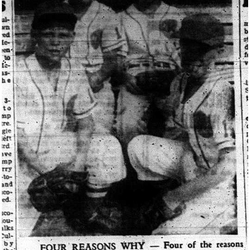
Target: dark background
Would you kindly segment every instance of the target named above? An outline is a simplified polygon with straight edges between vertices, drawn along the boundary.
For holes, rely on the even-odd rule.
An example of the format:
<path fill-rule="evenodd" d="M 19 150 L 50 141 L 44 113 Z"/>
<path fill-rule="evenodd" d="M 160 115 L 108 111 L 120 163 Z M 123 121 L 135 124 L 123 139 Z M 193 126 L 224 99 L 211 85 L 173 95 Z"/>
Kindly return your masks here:
<path fill-rule="evenodd" d="M 212 6 L 217 5 L 231 4 L 232 0 L 164 0 L 167 4 L 174 5 L 214 5 Z M 39 3 L 44 2 L 44 0 L 16 0 L 15 3 L 15 9 L 16 11 L 29 10 L 34 10 Z M 135 0 L 97 0 L 111 7 L 116 11 L 120 11 L 127 8 L 128 6 L 132 4 Z"/>

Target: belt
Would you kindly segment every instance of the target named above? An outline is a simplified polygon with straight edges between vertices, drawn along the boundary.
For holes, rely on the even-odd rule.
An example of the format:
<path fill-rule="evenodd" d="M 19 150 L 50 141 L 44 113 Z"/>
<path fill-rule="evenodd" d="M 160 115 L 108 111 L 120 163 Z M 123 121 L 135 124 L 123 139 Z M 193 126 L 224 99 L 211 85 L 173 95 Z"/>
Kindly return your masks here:
<path fill-rule="evenodd" d="M 152 67 L 150 68 L 154 68 L 158 69 L 156 68 L 167 69 L 171 69 L 170 63 L 164 62 L 157 62 L 151 63 L 147 62 L 149 63 L 144 63 L 132 64 L 128 65 L 127 69 L 136 68 L 143 68 L 148 67 L 146 68 Z"/>
<path fill-rule="evenodd" d="M 82 63 L 83 66 L 86 67 L 91 68 L 100 67 L 103 65 L 101 64 L 86 64 Z"/>

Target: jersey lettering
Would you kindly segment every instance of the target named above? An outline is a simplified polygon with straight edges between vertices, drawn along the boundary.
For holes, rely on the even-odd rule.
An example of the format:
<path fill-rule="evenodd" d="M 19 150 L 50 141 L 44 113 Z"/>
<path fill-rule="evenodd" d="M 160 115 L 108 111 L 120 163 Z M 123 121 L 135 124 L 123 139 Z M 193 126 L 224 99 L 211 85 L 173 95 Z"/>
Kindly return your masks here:
<path fill-rule="evenodd" d="M 201 136 L 205 138 L 211 138 L 213 135 L 213 130 L 212 128 L 210 116 L 208 116 L 204 113 L 201 111 L 199 111 L 194 114 L 194 127 Z"/>
<path fill-rule="evenodd" d="M 100 29 L 98 29 L 92 33 L 90 37 L 91 39 L 91 44 L 94 49 L 96 49 L 101 45 L 102 35 L 102 30 Z"/>

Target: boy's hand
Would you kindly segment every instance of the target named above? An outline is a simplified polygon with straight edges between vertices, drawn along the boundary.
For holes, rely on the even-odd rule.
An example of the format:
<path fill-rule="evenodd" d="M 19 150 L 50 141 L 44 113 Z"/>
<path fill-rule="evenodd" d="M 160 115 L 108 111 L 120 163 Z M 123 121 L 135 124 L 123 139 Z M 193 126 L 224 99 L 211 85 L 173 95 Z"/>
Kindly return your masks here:
<path fill-rule="evenodd" d="M 88 78 L 90 86 L 91 86 L 93 92 L 96 93 L 100 91 L 103 87 L 104 85 L 103 80 L 104 80 L 100 73 L 97 72 L 91 73 L 87 71 L 86 70 L 86 74 Z"/>
<path fill-rule="evenodd" d="M 128 74 L 126 76 L 126 81 L 125 79 L 126 85 L 126 87 L 129 92 L 135 95 L 139 95 L 143 94 L 142 90 L 137 86 L 137 78 L 135 76 Z"/>

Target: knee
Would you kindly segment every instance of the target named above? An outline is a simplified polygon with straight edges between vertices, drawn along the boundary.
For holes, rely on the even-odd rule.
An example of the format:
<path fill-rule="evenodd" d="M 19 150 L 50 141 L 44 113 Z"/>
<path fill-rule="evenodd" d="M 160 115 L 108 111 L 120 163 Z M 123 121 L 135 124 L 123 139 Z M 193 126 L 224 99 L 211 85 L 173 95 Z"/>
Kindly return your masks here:
<path fill-rule="evenodd" d="M 138 154 L 140 150 L 141 151 L 143 147 L 143 143 L 145 140 L 145 135 L 140 135 L 135 137 L 129 142 L 127 150 L 130 156 L 131 153 L 132 154 Z"/>
<path fill-rule="evenodd" d="M 109 134 L 95 134 L 92 140 L 91 144 L 91 148 L 98 148 L 100 149 L 102 153 L 104 158 L 105 158 L 109 155 L 115 156 L 118 158 L 123 158 L 122 150 L 121 145 L 117 138 Z"/>
<path fill-rule="evenodd" d="M 140 135 L 138 136 L 137 136 L 130 141 L 128 145 L 127 150 L 130 161 L 133 166 L 136 165 L 137 165 L 138 161 L 141 162 L 142 162 L 143 159 L 142 158 L 144 155 L 144 150 L 146 138 L 148 136 L 144 135 Z"/>
<path fill-rule="evenodd" d="M 106 135 L 108 136 L 103 137 L 103 145 L 106 146 L 107 149 L 111 149 L 116 151 L 118 153 L 122 152 L 121 151 L 121 145 L 117 138 L 111 135 Z"/>
<path fill-rule="evenodd" d="M 96 149 L 98 144 L 99 148 L 99 152 L 97 155 L 95 150 L 94 154 L 89 157 L 88 162 L 89 166 L 88 170 L 90 174 L 89 178 L 89 182 L 93 184 L 94 183 L 98 183 L 98 185 L 110 184 L 121 180 L 126 177 L 126 169 L 122 152 L 121 146 L 118 140 L 114 136 L 108 135 L 102 135 L 98 136 L 95 136 L 94 141 L 92 141 L 93 145 Z"/>

